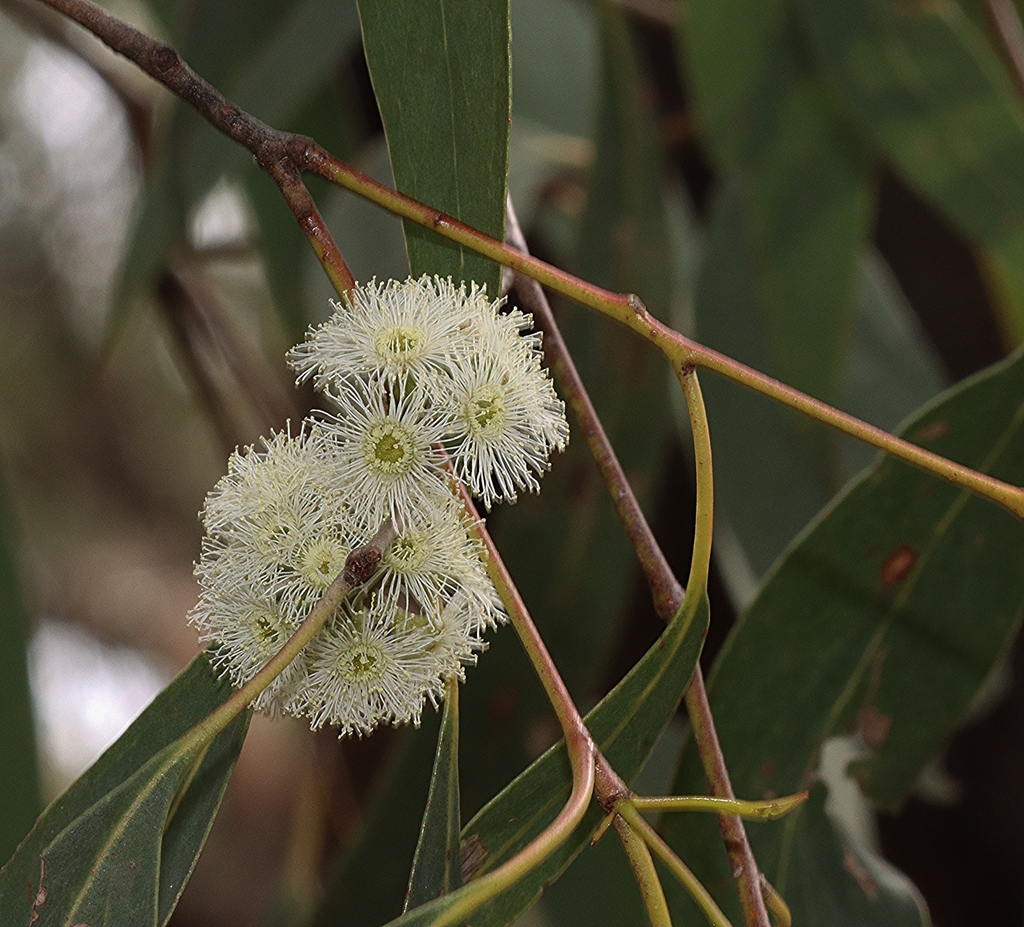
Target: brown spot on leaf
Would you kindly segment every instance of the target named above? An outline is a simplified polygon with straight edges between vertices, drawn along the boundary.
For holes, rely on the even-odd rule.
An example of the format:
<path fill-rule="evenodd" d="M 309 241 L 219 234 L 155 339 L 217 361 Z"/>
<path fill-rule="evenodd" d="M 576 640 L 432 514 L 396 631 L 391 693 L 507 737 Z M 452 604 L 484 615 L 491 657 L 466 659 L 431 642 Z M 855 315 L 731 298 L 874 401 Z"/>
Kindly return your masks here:
<path fill-rule="evenodd" d="M 876 749 L 884 743 L 890 731 L 892 724 L 892 717 L 879 712 L 875 707 L 869 704 L 864 706 L 859 713 L 857 725 L 860 734 L 866 746 L 872 749 Z"/>
<path fill-rule="evenodd" d="M 885 587 L 891 587 L 898 584 L 908 576 L 916 563 L 917 554 L 909 545 L 903 544 L 898 547 L 883 563 L 880 568 L 880 574 L 882 582 Z"/>
<path fill-rule="evenodd" d="M 932 441 L 944 436 L 948 430 L 948 422 L 941 420 L 937 420 L 918 429 L 913 436 L 913 440 L 917 443 Z"/>
<path fill-rule="evenodd" d="M 986 539 L 984 533 L 979 532 L 975 534 L 973 541 L 976 547 L 979 548 L 983 547 Z"/>
<path fill-rule="evenodd" d="M 462 840 L 460 844 L 461 868 L 461 875 L 463 884 L 469 881 L 473 876 L 485 863 L 489 854 L 478 834 L 472 834 Z"/>
<path fill-rule="evenodd" d="M 28 888 L 31 901 L 30 912 L 31 916 L 29 924 L 34 924 L 39 918 L 39 909 L 46 903 L 47 897 L 47 890 L 44 885 L 46 868 L 45 859 L 40 855 L 40 869 L 39 886 L 33 898 L 32 895 L 32 886 L 30 881 Z"/>
<path fill-rule="evenodd" d="M 860 862 L 851 850 L 845 849 L 843 856 L 843 867 L 855 879 L 862 890 L 869 898 L 875 898 L 878 893 L 878 885 L 872 876 Z"/>

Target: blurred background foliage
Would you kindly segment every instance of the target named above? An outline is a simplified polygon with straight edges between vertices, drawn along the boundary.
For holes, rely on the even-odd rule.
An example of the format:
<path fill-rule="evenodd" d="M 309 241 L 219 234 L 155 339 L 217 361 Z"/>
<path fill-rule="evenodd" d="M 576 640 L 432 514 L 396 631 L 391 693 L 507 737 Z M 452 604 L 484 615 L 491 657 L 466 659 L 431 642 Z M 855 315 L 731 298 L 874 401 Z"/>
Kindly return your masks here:
<path fill-rule="evenodd" d="M 888 429 L 947 386 L 1009 355 L 1024 337 L 1024 32 L 1012 0 L 916 4 L 878 0 L 690 0 L 511 0 L 511 124 L 501 127 L 501 101 L 479 120 L 497 139 L 494 153 L 459 152 L 485 184 L 505 184 L 502 145 L 508 145 L 508 188 L 534 252 L 598 284 L 640 294 L 652 312 L 701 341 Z M 79 774 L 198 649 L 184 616 L 197 594 L 190 567 L 199 550 L 198 510 L 232 449 L 304 415 L 314 397 L 291 386 L 283 351 L 329 312 L 329 286 L 276 190 L 246 155 L 130 66 L 28 0 L 0 0 L 0 710 L 0 857 L 7 858 L 44 804 Z M 934 563 L 922 614 L 952 613 L 975 660 L 950 703 L 921 710 L 927 664 L 911 641 L 896 682 L 878 670 L 863 703 L 890 724 L 907 715 L 903 769 L 885 767 L 863 708 L 819 723 L 793 707 L 820 673 L 813 624 L 832 604 L 789 625 L 794 604 L 809 594 L 792 555 L 756 602 L 754 593 L 781 553 L 873 455 L 737 386 L 705 376 L 717 478 L 716 560 L 708 668 L 737 614 L 750 607 L 716 674 L 713 695 L 733 738 L 769 740 L 785 753 L 795 724 L 814 742 L 791 754 L 795 789 L 824 777 L 805 817 L 764 849 L 767 870 L 785 872 L 799 923 L 922 923 L 916 892 L 877 853 L 909 874 L 943 927 L 976 923 L 1019 925 L 1024 907 L 1023 694 L 1013 683 L 1023 656 L 1013 641 L 1024 593 L 1020 529 L 980 510 L 956 522 L 956 536 L 1006 538 L 976 566 L 956 547 Z M 350 743 L 293 724 L 256 718 L 208 845 L 172 923 L 180 927 L 380 923 L 399 913 L 426 792 L 437 721 L 431 716 L 420 731 L 387 731 Z M 382 84 L 418 73 L 386 40 L 389 4 L 335 0 L 157 0 L 108 4 L 115 13 L 168 40 L 227 97 L 274 126 L 307 134 L 377 178 L 415 190 L 417 155 Z M 488 520 L 571 691 L 587 709 L 636 661 L 659 631 L 640 573 L 579 439 L 545 478 L 544 493 L 495 512 Z M 685 575 L 692 513 L 686 417 L 663 363 L 641 343 L 577 308 L 555 305 L 571 348 L 626 471 L 675 567 Z M 556 727 L 511 630 L 502 629 L 462 690 L 462 816 L 465 821 L 556 738 Z M 885 505 L 919 491 L 882 470 L 847 496 L 797 549 L 852 564 L 867 549 L 866 574 L 886 569 L 906 527 Z M 640 923 L 644 916 L 615 843 L 586 852 L 523 919 L 523 924 Z M 358 280 L 409 274 L 401 223 L 353 197 L 312 181 L 311 188 Z M 1010 478 L 1024 483 L 1016 429 L 1020 378 L 1014 366 L 942 413 L 965 427 L 945 451 L 983 465 L 989 437 L 1009 434 L 1001 463 Z M 678 784 L 702 791 L 680 721 L 669 729 L 644 773 L 646 792 L 667 791 L 684 742 Z M 669 830 L 712 885 L 720 860 L 699 858 L 716 834 L 674 821 Z M 493 63 L 492 87 L 509 81 L 500 34 L 465 51 L 467 72 Z M 738 760 L 738 781 L 763 791 L 768 761 L 755 750 Z M 503 201 L 471 202 L 467 220 L 500 234 Z M 424 235 L 409 246 L 416 273 L 446 259 Z M 859 756 L 861 787 L 885 813 L 876 818 L 844 768 Z M 920 528 L 920 548 L 937 540 L 938 507 Z M 496 269 L 468 263 L 466 273 L 499 285 Z M 856 517 L 874 517 L 879 537 L 862 539 Z M 974 568 L 978 587 L 940 582 Z"/>

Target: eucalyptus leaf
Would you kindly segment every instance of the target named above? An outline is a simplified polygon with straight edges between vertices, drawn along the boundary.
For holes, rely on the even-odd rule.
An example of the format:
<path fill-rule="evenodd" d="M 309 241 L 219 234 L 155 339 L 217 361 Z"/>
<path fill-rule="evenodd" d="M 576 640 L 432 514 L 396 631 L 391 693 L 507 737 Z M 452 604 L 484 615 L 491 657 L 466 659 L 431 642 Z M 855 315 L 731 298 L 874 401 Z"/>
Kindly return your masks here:
<path fill-rule="evenodd" d="M 406 910 L 448 893 L 461 885 L 459 758 L 459 739 L 458 680 L 450 679 L 446 686 L 444 707 L 429 791 L 413 862 L 405 905 Z"/>
<path fill-rule="evenodd" d="M 231 685 L 217 678 L 204 654 L 200 655 L 161 693 L 117 741 L 45 812 L 10 861 L 0 871 L 0 923 L 7 925 L 66 925 L 87 923 L 92 927 L 165 925 L 189 877 L 208 834 L 248 728 L 249 712 L 243 713 L 203 749 L 183 751 L 180 738 L 228 697 Z"/>
<path fill-rule="evenodd" d="M 628 784 L 639 773 L 677 709 L 697 661 L 710 616 L 706 595 L 699 593 L 687 600 L 667 629 L 629 674 L 585 718 L 587 726 L 606 759 Z M 553 820 L 571 794 L 571 775 L 564 742 L 557 743 L 478 813 L 463 830 L 463 844 L 479 864 L 472 870 L 475 877 L 491 871 L 527 845 Z M 556 879 L 588 843 L 605 814 L 593 803 L 581 823 L 564 843 L 538 867 L 472 915 L 473 927 L 496 927 L 512 923 L 535 899 L 546 884 Z M 430 924 L 460 896 L 458 891 L 411 911 L 392 923 L 394 927 Z"/>
<path fill-rule="evenodd" d="M 849 112 L 909 184 L 930 201 L 975 245 L 991 250 L 1017 277 L 1024 277 L 1024 179 L 1018 166 L 1024 161 L 1024 106 L 1003 65 L 983 33 L 958 3 L 894 4 L 878 0 L 855 0 L 839 5 L 822 0 L 801 0 L 800 7 L 819 63 Z"/>
<path fill-rule="evenodd" d="M 855 305 L 857 265 L 869 228 L 872 194 L 868 160 L 861 141 L 846 123 L 822 79 L 808 61 L 789 4 L 777 0 L 752 8 L 738 0 L 697 0 L 680 23 L 684 61 L 691 73 L 700 114 L 708 130 L 708 141 L 724 166 L 739 179 L 745 204 L 744 219 L 752 252 L 757 311 L 766 337 L 769 364 L 764 369 L 814 396 L 834 401 L 838 392 L 845 346 Z"/>
<path fill-rule="evenodd" d="M 1016 637 L 1024 604 L 1024 526 L 1003 508 L 885 456 L 818 517 L 777 564 L 731 634 L 708 681 L 712 708 L 736 793 L 752 799 L 798 791 L 814 780 L 824 739 L 850 732 L 858 736 L 863 755 L 849 768 L 867 797 L 879 807 L 896 808 L 906 799 L 920 773 L 964 721 L 979 690 Z M 958 385 L 921 411 L 901 431 L 904 437 L 945 456 L 1018 485 L 1024 480 L 1024 357 L 1020 354 Z M 663 826 L 675 848 L 730 903 L 728 866 L 701 826 L 670 817 Z M 754 842 L 769 878 L 777 884 L 800 878 L 801 858 L 789 853 L 785 828 L 756 828 Z M 694 746 L 687 744 L 674 788 L 677 794 L 704 790 L 704 779 Z M 820 889 L 827 897 L 842 898 L 856 872 L 847 866 L 844 875 Z M 887 883 L 877 882 L 877 891 L 887 893 Z"/>
<path fill-rule="evenodd" d="M 510 19 L 508 0 L 426 0 L 398 5 L 390 0 L 358 0 L 364 48 L 385 129 L 396 185 L 401 191 L 488 234 L 503 240 L 508 168 L 510 105 Z M 501 272 L 499 266 L 412 223 L 404 224 L 412 276 L 427 274 L 485 285 L 493 298 L 499 293 Z"/>

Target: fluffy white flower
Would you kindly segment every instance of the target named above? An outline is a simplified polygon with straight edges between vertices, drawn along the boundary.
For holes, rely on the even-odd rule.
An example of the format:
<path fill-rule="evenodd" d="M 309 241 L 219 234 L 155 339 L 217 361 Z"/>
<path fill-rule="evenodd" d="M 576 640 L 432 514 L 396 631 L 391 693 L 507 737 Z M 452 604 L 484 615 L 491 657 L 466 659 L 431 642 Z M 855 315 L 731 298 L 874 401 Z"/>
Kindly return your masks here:
<path fill-rule="evenodd" d="M 302 430 L 296 437 L 284 431 L 264 440 L 262 450 L 250 447 L 231 456 L 228 473 L 208 496 L 202 515 L 207 531 L 201 558 L 195 570 L 201 589 L 199 600 L 188 619 L 199 630 L 201 642 L 210 644 L 211 660 L 239 686 L 250 680 L 285 643 L 343 567 L 360 529 L 345 501 L 331 483 L 334 446 L 315 430 Z M 304 673 L 300 657 L 256 700 L 255 708 L 277 710 L 285 708 Z"/>
<path fill-rule="evenodd" d="M 391 281 L 382 285 L 374 281 L 346 296 L 343 304 L 332 302 L 335 311 L 331 319 L 309 332 L 307 340 L 290 350 L 289 361 L 303 379 L 313 376 L 316 388 L 332 396 L 342 381 L 356 377 L 402 382 L 409 378 L 427 388 L 448 369 L 451 358 L 462 350 L 467 337 L 466 306 L 487 305 L 486 294 L 474 288 L 467 295 L 464 284 L 459 290 L 449 281 L 425 276 L 417 280 Z"/>
<path fill-rule="evenodd" d="M 338 726 L 340 735 L 369 733 L 378 723 L 403 724 L 411 721 L 418 726 L 426 697 L 435 703 L 443 691 L 444 680 L 439 671 L 441 667 L 432 649 L 433 636 L 428 624 L 394 623 L 394 609 L 360 608 L 346 605 L 330 624 L 317 635 L 307 648 L 308 675 L 296 708 L 310 719 L 314 730 L 325 724 Z"/>
<path fill-rule="evenodd" d="M 395 539 L 383 555 L 379 577 L 379 598 L 406 612 L 423 615 L 433 626 L 440 626 L 440 615 L 454 599 L 465 600 L 467 611 L 466 626 L 473 634 L 504 619 L 504 613 L 484 566 L 485 550 L 482 544 L 471 536 L 469 520 L 461 504 L 449 494 L 434 505 L 425 506 L 410 515 Z"/>
<path fill-rule="evenodd" d="M 378 724 L 418 723 L 426 700 L 436 706 L 448 678 L 461 678 L 483 648 L 482 633 L 506 617 L 486 570 L 484 547 L 472 537 L 470 520 L 453 494 L 453 480 L 460 480 L 487 505 L 536 487 L 552 450 L 564 448 L 568 435 L 563 408 L 541 363 L 540 335 L 531 331 L 531 318 L 516 310 L 505 312 L 480 289 L 424 277 L 417 281 L 373 283 L 354 293 L 289 356 L 301 379 L 312 378 L 334 406 L 333 413 L 305 423 L 297 436 L 282 432 L 230 457 L 228 472 L 209 495 L 202 514 L 207 534 L 196 570 L 202 593 L 190 616 L 215 664 L 236 685 L 244 685 L 280 650 L 343 568 L 350 552 L 366 544 L 386 520 L 393 520 L 398 535 L 384 552 L 380 570 L 342 604 L 304 650 L 254 703 L 254 707 L 310 717 L 312 726 L 337 725 L 342 734 L 366 734 Z"/>
<path fill-rule="evenodd" d="M 548 468 L 551 449 L 563 449 L 569 439 L 563 404 L 555 394 L 550 380 L 532 354 L 507 352 L 504 356 L 484 353 L 461 366 L 453 383 L 450 400 L 453 408 L 451 433 L 447 443 L 457 475 L 489 510 L 494 501 L 501 499 L 515 500 L 519 489 L 539 490 L 538 476 Z"/>
<path fill-rule="evenodd" d="M 338 411 L 320 421 L 319 426 L 336 444 L 336 465 L 332 476 L 339 488 L 344 488 L 368 523 L 378 525 L 391 516 L 399 527 L 406 515 L 419 509 L 424 503 L 450 492 L 443 468 L 443 455 L 438 445 L 445 432 L 444 417 L 433 407 L 429 396 L 419 387 L 389 390 L 374 382 L 341 381 L 338 391 Z"/>

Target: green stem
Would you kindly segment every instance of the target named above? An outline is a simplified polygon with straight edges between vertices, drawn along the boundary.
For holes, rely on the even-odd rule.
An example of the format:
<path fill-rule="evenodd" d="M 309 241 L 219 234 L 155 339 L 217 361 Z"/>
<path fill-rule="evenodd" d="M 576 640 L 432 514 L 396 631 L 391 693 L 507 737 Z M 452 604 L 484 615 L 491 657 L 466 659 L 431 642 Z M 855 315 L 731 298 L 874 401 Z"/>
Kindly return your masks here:
<path fill-rule="evenodd" d="M 687 584 L 687 594 L 706 595 L 710 564 L 713 530 L 714 505 L 712 452 L 708 420 L 696 371 L 692 366 L 681 366 L 677 371 L 684 393 L 689 414 L 693 438 L 696 475 L 696 504 L 694 538 L 690 572 Z"/>
<path fill-rule="evenodd" d="M 639 834 L 647 844 L 671 871 L 694 899 L 704 913 L 712 927 L 732 927 L 731 923 L 722 911 L 704 886 L 632 804 L 631 800 L 624 799 L 615 804 L 615 810 L 635 832 Z"/>
<path fill-rule="evenodd" d="M 767 907 L 775 917 L 778 927 L 792 927 L 792 916 L 789 908 L 784 899 L 769 881 L 763 875 L 761 886 Z"/>
<path fill-rule="evenodd" d="M 713 481 L 712 452 L 709 425 L 696 371 L 692 365 L 684 364 L 677 369 L 687 404 L 693 437 L 696 474 L 696 510 L 693 554 L 686 594 L 706 595 L 713 531 Z M 702 669 L 698 663 L 684 698 L 701 759 L 714 797 L 735 800 L 723 753 L 717 735 L 704 683 Z M 734 876 L 746 924 L 750 927 L 769 927 L 768 916 L 760 889 L 760 874 L 741 819 L 734 815 L 722 814 L 718 819 Z"/>
<path fill-rule="evenodd" d="M 632 868 L 652 927 L 672 927 L 672 921 L 662 887 L 646 842 L 630 826 L 621 816 L 615 814 L 614 825 Z"/>
<path fill-rule="evenodd" d="M 631 797 L 632 804 L 642 811 L 694 811 L 736 815 L 745 819 L 758 820 L 775 820 L 787 814 L 808 798 L 808 792 L 802 792 L 797 794 L 777 799 L 755 801 L 706 796 Z"/>

